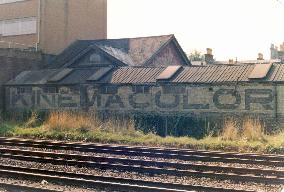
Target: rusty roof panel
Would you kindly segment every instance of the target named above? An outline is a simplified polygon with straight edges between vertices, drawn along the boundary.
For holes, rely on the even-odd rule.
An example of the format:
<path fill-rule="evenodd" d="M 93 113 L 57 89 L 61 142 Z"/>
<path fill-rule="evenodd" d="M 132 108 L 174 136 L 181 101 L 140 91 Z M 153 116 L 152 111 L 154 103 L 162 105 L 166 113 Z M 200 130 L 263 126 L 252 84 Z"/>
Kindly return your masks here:
<path fill-rule="evenodd" d="M 105 83 L 111 83 L 118 84 L 122 83 L 127 84 L 132 84 L 130 83 L 136 84 L 151 83 L 155 83 L 156 81 L 156 76 L 157 78 L 159 74 L 164 71 L 165 68 L 161 67 L 155 68 L 143 68 L 121 67 L 123 68 L 118 68 L 117 70 L 113 72 L 113 74 L 110 80 L 107 82 Z"/>
<path fill-rule="evenodd" d="M 182 67 L 180 66 L 169 66 L 155 79 L 160 80 L 168 80 L 172 78 Z"/>
<path fill-rule="evenodd" d="M 271 63 L 269 64 L 256 64 L 254 67 L 253 71 L 249 74 L 248 78 L 251 79 L 262 79 L 266 77 L 268 73 L 271 68 L 272 64 Z"/>

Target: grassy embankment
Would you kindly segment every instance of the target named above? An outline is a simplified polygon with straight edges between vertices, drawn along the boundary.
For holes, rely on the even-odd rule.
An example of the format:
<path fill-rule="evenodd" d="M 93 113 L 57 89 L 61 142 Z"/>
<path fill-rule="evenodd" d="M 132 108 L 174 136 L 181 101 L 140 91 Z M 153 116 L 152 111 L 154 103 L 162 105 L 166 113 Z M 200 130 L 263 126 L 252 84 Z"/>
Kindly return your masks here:
<path fill-rule="evenodd" d="M 0 122 L 0 136 L 16 136 L 32 138 L 64 140 L 108 143 L 129 144 L 155 146 L 175 147 L 201 149 L 249 152 L 259 152 L 272 153 L 281 151 L 283 154 L 284 142 L 284 131 L 271 135 L 264 134 L 263 127 L 259 121 L 254 119 L 248 119 L 243 122 L 241 126 L 239 125 L 232 119 L 225 121 L 222 131 L 216 136 L 210 136 L 210 135 L 198 140 L 191 137 L 161 137 L 151 133 L 146 134 L 141 131 L 136 131 L 133 120 L 110 120 L 103 122 L 93 115 L 83 113 L 67 112 L 53 112 L 44 120 L 40 120 L 37 114 L 33 113 L 29 119 L 25 123 L 20 123 L 14 120 L 7 122 Z"/>

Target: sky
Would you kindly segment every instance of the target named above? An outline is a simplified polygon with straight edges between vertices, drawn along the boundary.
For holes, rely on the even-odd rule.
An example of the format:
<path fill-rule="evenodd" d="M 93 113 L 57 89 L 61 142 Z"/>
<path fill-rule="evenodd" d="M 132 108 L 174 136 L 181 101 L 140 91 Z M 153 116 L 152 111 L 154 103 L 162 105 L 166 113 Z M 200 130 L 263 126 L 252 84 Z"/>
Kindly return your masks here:
<path fill-rule="evenodd" d="M 272 43 L 278 46 L 284 41 L 284 0 L 108 0 L 108 38 L 124 38 L 174 34 L 184 51 L 188 54 L 196 50 L 205 53 L 207 48 L 212 48 L 214 56 L 216 60 L 227 60 L 237 58 L 239 60 L 256 59 L 259 52 L 263 53 L 265 59 L 270 59 L 270 47 Z"/>

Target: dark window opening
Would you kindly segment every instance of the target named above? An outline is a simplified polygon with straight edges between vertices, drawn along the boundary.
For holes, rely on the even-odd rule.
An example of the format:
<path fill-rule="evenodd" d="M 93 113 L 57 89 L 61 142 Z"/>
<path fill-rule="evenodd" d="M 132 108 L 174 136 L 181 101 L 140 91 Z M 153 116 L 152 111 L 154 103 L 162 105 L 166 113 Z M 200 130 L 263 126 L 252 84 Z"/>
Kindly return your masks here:
<path fill-rule="evenodd" d="M 137 93 L 149 93 L 150 91 L 150 86 L 133 86 L 132 88 L 132 92 Z"/>
<path fill-rule="evenodd" d="M 118 92 L 118 87 L 116 86 L 105 86 L 100 88 L 100 93 L 103 94 L 117 94 Z"/>
<path fill-rule="evenodd" d="M 19 94 L 32 93 L 32 87 L 18 87 L 17 90 L 18 95 Z"/>
<path fill-rule="evenodd" d="M 58 93 L 58 91 L 57 87 L 43 87 L 43 92 L 46 93 L 52 94 L 57 93 Z"/>

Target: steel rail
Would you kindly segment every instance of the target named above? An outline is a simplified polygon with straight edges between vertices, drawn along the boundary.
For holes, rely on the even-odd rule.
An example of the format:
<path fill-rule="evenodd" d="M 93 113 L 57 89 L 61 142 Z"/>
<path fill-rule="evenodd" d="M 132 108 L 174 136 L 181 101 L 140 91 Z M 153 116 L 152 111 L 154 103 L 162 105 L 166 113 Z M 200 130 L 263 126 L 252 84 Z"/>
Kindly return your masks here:
<path fill-rule="evenodd" d="M 36 176 L 35 180 L 36 179 L 45 179 L 49 181 L 56 182 L 61 182 L 63 178 L 67 178 L 71 181 L 73 181 L 72 185 L 81 184 L 80 181 L 84 181 L 85 183 L 91 181 L 90 183 L 87 183 L 87 186 L 93 187 L 93 182 L 96 181 L 100 186 L 100 182 L 107 183 L 113 183 L 121 185 L 130 186 L 139 186 L 146 190 L 150 189 L 150 191 L 187 191 L 192 190 L 205 191 L 216 192 L 214 191 L 227 192 L 251 192 L 254 190 L 244 190 L 229 188 L 213 187 L 198 185 L 194 185 L 175 183 L 162 182 L 152 181 L 148 181 L 133 179 L 117 177 L 100 176 L 88 174 L 83 174 L 67 172 L 59 171 L 54 171 L 43 169 L 39 169 L 23 167 L 9 166 L 0 166 L 0 173 L 6 175 L 10 175 L 18 177 L 23 175 L 26 178 L 30 178 L 34 179 L 34 177 L 32 176 Z M 118 185 L 114 185 L 115 187 Z"/>
<path fill-rule="evenodd" d="M 28 185 L 20 184 L 16 184 L 0 182 L 0 188 L 7 190 L 10 192 L 17 192 L 21 191 L 30 192 L 64 192 L 61 190 L 44 189 L 43 188 L 37 187 L 33 187 Z"/>
<path fill-rule="evenodd" d="M 145 174 L 156 175 L 160 175 L 167 174 L 165 175 L 184 176 L 190 176 L 199 178 L 204 177 L 222 180 L 230 180 L 246 182 L 266 183 L 273 184 L 284 184 L 284 178 L 276 176 L 264 176 L 250 175 L 230 173 L 222 173 L 211 171 L 186 170 L 184 170 L 169 168 L 165 169 L 156 167 L 147 167 L 139 165 L 133 165 L 117 164 L 105 162 L 93 162 L 87 157 L 93 158 L 89 156 L 85 156 L 88 158 L 84 160 L 80 159 L 72 158 L 68 160 L 68 157 L 66 160 L 63 155 L 58 158 L 46 157 L 44 152 L 41 156 L 36 156 L 35 154 L 31 154 L 26 156 L 22 155 L 4 154 L 0 154 L 1 157 L 20 160 L 24 161 L 28 161 L 44 163 L 50 163 L 56 165 L 71 165 L 81 167 L 90 167 L 104 170 L 108 169 L 109 170 L 116 170 L 122 172 L 135 172 Z"/>
<path fill-rule="evenodd" d="M 223 165 L 205 165 L 197 163 L 187 163 L 162 161 L 154 160 L 156 161 L 148 160 L 134 159 L 130 159 L 122 157 L 114 157 L 110 156 L 106 157 L 98 156 L 93 155 L 93 156 L 77 154 L 72 154 L 58 153 L 42 151 L 23 150 L 19 149 L 8 149 L 0 148 L 0 156 L 5 156 L 5 154 L 13 154 L 33 156 L 46 157 L 55 158 L 72 159 L 86 161 L 86 160 L 96 162 L 103 162 L 121 164 L 146 166 L 151 167 L 153 166 L 161 168 L 171 168 L 187 170 L 188 169 L 201 171 L 228 172 L 239 174 L 250 174 L 264 176 L 273 176 L 284 177 L 284 171 L 272 169 L 247 168 L 227 166 Z"/>
<path fill-rule="evenodd" d="M 213 154 L 193 155 L 188 155 L 175 153 L 153 152 L 142 152 L 130 150 L 118 150 L 114 149 L 88 148 L 82 148 L 78 149 L 78 147 L 69 148 L 50 145 L 48 145 L 42 144 L 40 148 L 55 149 L 59 150 L 59 148 L 62 150 L 74 150 L 83 152 L 104 153 L 119 155 L 136 156 L 143 156 L 157 158 L 172 159 L 176 159 L 188 161 L 194 161 L 215 162 L 233 163 L 246 164 L 251 164 L 266 165 L 283 167 L 284 165 L 284 160 L 282 161 L 276 161 L 260 159 L 249 159 L 239 158 L 221 157 L 217 155 Z M 12 143 L 8 143 L 6 142 L 1 144 L 6 145 L 11 145 L 15 146 L 18 144 Z M 35 145 L 31 146 L 29 147 L 39 147 Z M 27 146 L 26 144 L 25 147 Z"/>
<path fill-rule="evenodd" d="M 43 148 L 47 148 L 60 150 L 74 150 L 86 152 L 106 153 L 119 154 L 126 153 L 126 155 L 139 156 L 158 156 L 164 158 L 177 158 L 181 156 L 182 160 L 188 156 L 214 156 L 219 162 L 218 158 L 223 159 L 230 159 L 241 159 L 254 160 L 258 164 L 270 164 L 270 162 L 275 164 L 278 162 L 284 162 L 284 156 L 284 155 L 261 154 L 251 153 L 239 153 L 229 152 L 213 151 L 195 150 L 168 148 L 141 147 L 137 146 L 114 145 L 100 144 L 77 143 L 75 142 L 71 143 L 50 141 L 46 140 L 33 140 L 13 138 L 6 138 L 0 137 L 0 145 L 11 145 L 33 147 Z M 283 164 L 279 166 L 284 166 L 284 163 Z M 245 161 L 241 162 L 245 164 Z"/>

